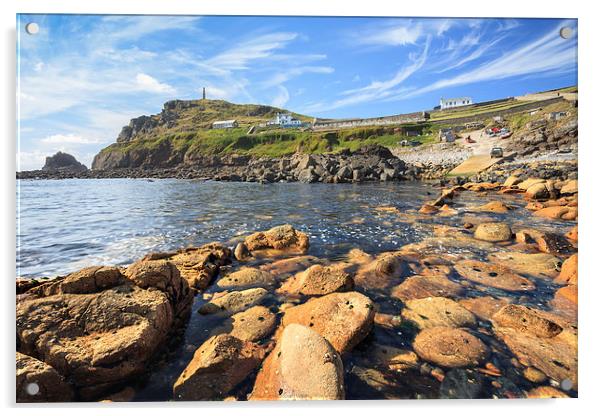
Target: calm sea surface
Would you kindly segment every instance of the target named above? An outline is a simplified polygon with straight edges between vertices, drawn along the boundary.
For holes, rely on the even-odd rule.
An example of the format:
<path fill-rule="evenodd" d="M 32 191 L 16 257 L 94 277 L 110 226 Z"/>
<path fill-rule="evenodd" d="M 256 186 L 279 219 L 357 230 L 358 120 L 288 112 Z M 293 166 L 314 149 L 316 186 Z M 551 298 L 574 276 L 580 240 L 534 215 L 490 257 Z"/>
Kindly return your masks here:
<path fill-rule="evenodd" d="M 267 184 L 181 180 L 159 180 L 123 179 L 89 180 L 67 180 L 19 181 L 17 189 L 17 276 L 36 277 L 62 275 L 87 266 L 100 264 L 123 265 L 133 262 L 151 251 L 168 250 L 215 241 L 234 244 L 234 238 L 288 222 L 311 236 L 311 254 L 332 257 L 346 253 L 351 246 L 374 252 L 394 249 L 420 238 L 420 232 L 405 224 L 384 224 L 374 207 L 390 204 L 402 210 L 418 207 L 439 192 L 428 185 L 419 183 L 320 184 L 287 183 Z"/>

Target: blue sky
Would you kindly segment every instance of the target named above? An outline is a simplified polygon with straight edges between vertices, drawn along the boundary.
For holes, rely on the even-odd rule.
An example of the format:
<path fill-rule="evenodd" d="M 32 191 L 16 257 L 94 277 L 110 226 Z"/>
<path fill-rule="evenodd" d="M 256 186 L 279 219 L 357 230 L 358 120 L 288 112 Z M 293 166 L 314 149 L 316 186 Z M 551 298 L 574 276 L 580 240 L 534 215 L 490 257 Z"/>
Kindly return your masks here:
<path fill-rule="evenodd" d="M 166 100 L 200 98 L 202 87 L 207 87 L 208 98 L 219 98 L 238 103 L 256 103 L 269 104 L 320 117 L 368 117 L 431 109 L 442 97 L 471 96 L 476 102 L 577 84 L 577 20 L 545 19 L 472 19 L 282 17 L 98 16 L 62 15 L 18 15 L 19 84 L 20 140 L 17 157 L 17 168 L 23 170 L 41 168 L 46 156 L 61 150 L 71 153 L 88 166 L 96 152 L 114 141 L 122 126 L 138 115 L 158 113 Z M 28 36 L 23 27 L 30 22 L 39 23 L 40 33 Z M 573 36 L 566 41 L 559 36 L 559 29 L 565 26 L 573 27 Z"/>

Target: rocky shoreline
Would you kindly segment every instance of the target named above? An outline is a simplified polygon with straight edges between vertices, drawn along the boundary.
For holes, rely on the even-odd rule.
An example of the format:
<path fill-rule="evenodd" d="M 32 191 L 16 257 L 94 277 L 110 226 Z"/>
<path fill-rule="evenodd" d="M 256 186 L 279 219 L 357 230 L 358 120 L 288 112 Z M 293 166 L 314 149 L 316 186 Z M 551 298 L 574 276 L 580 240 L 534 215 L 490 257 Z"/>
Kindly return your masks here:
<path fill-rule="evenodd" d="M 121 178 L 154 179 L 194 179 L 224 181 L 271 183 L 278 182 L 292 182 L 355 183 L 379 181 L 394 181 L 446 179 L 446 174 L 468 157 L 469 153 L 461 152 L 448 160 L 442 156 L 433 160 L 426 160 L 414 156 L 406 161 L 399 159 L 387 148 L 372 144 L 354 152 L 346 152 L 322 155 L 300 154 L 274 159 L 232 155 L 225 157 L 209 157 L 198 165 L 182 165 L 170 168 L 143 169 L 139 168 L 121 168 L 106 170 L 45 170 L 17 172 L 16 179 L 98 179 Z M 493 167 L 477 176 L 466 179 L 454 178 L 455 182 L 465 180 L 471 181 L 478 180 L 496 181 L 515 172 L 521 177 L 536 177 L 566 179 L 575 179 L 577 175 L 577 161 L 575 160 L 560 161 L 516 162 L 509 161 Z"/>
<path fill-rule="evenodd" d="M 355 247 L 343 259 L 331 260 L 307 255 L 309 236 L 288 224 L 248 235 L 233 248 L 217 242 L 171 252 L 151 253 L 127 267 L 96 266 L 50 280 L 17 280 L 17 402 L 73 401 L 127 401 L 144 399 L 142 380 L 172 362 L 185 361 L 169 379 L 169 396 L 176 400 L 273 400 L 371 398 L 458 398 L 577 397 L 577 234 L 578 187 L 575 170 L 555 171 L 553 166 L 510 166 L 483 174 L 500 181 L 476 181 L 442 187 L 440 196 L 417 210 L 401 211 L 395 207 L 374 207 L 388 219 L 410 222 L 430 229 L 429 237 L 391 252 L 369 254 Z M 208 332 L 198 342 L 174 351 L 191 351 L 184 357 L 166 353 L 184 342 L 183 332 L 194 319 L 205 323 Z M 297 164 L 320 178 L 317 167 L 329 162 L 306 157 Z M 482 196 L 483 205 L 464 207 L 461 194 L 468 192 Z M 514 210 L 532 212 L 532 226 L 515 221 Z M 453 225 L 442 225 L 432 220 L 439 217 L 453 218 Z M 367 177 L 380 181 L 375 172 Z"/>

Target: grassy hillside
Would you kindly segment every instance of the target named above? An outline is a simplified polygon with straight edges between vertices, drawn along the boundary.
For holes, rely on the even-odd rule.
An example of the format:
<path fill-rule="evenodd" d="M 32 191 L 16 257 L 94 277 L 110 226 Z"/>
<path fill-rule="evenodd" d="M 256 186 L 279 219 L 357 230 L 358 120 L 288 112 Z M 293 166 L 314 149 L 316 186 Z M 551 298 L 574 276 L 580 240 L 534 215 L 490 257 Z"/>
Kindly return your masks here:
<path fill-rule="evenodd" d="M 297 129 L 276 129 L 249 135 L 247 126 L 233 129 L 222 129 L 218 130 L 202 129 L 187 132 L 159 134 L 148 138 L 135 140 L 128 143 L 115 143 L 100 152 L 128 152 L 143 149 L 158 149 L 168 141 L 173 150 L 189 155 L 212 154 L 221 155 L 231 153 L 275 157 L 292 154 L 298 151 L 306 153 L 317 153 L 336 152 L 346 148 L 353 151 L 367 144 L 380 144 L 386 146 L 393 146 L 406 137 L 395 131 L 395 127 L 376 127 L 354 128 L 328 132 L 318 132 L 304 131 Z M 425 131 L 426 135 L 410 138 L 425 143 L 432 142 L 435 136 L 429 129 L 427 124 Z"/>
<path fill-rule="evenodd" d="M 184 101 L 177 100 L 166 103 L 161 113 L 139 120 L 141 124 L 135 128 L 128 141 L 122 140 L 109 146 L 101 151 L 99 156 L 113 156 L 151 153 L 155 152 L 169 152 L 183 156 L 179 159 L 192 159 L 200 155 L 223 155 L 232 153 L 274 157 L 292 154 L 296 152 L 313 153 L 337 152 L 343 149 L 355 150 L 366 144 L 378 144 L 386 146 L 396 146 L 403 139 L 416 140 L 422 143 L 435 142 L 439 128 L 454 126 L 454 118 L 470 116 L 506 109 L 525 104 L 525 101 L 505 101 L 441 111 L 431 112 L 431 121 L 438 121 L 438 126 L 429 122 L 416 125 L 403 125 L 407 129 L 421 130 L 422 136 L 407 138 L 397 126 L 377 126 L 324 131 L 312 131 L 308 129 L 262 128 L 251 134 L 247 134 L 250 127 L 262 124 L 275 117 L 277 112 L 287 111 L 275 107 L 249 104 L 234 104 L 221 100 L 206 100 Z M 518 112 L 504 116 L 513 130 L 518 130 L 541 115 Z M 232 129 L 211 129 L 211 125 L 215 120 L 237 119 L 240 127 Z M 560 111 L 570 108 L 568 103 L 562 102 L 546 107 L 545 111 Z M 305 122 L 310 122 L 313 118 L 300 114 L 293 115 Z M 572 91 L 574 86 L 566 89 Z"/>

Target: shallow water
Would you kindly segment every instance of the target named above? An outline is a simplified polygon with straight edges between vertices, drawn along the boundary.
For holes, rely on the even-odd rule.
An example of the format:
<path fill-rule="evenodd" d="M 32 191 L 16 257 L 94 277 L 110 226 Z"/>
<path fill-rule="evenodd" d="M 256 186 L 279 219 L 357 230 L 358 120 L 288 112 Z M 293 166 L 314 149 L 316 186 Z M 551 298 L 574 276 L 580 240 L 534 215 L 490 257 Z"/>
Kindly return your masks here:
<path fill-rule="evenodd" d="M 432 236 L 432 223 L 460 226 L 469 218 L 508 220 L 514 230 L 526 227 L 565 233 L 574 224 L 537 218 L 525 209 L 517 209 L 508 214 L 471 213 L 472 208 L 496 198 L 521 207 L 525 203 L 520 197 L 491 194 L 485 199 L 472 192 L 463 192 L 453 205 L 459 214 L 448 217 L 415 216 L 415 211 L 425 202 L 438 196 L 440 190 L 428 184 L 416 182 L 352 184 L 317 184 L 287 183 L 267 184 L 181 180 L 140 180 L 128 179 L 82 180 L 75 179 L 56 181 L 19 181 L 17 189 L 17 275 L 25 277 L 47 277 L 66 274 L 92 264 L 126 265 L 153 251 L 165 251 L 217 241 L 231 245 L 245 235 L 288 222 L 311 237 L 309 254 L 332 261 L 343 258 L 355 246 L 371 254 L 394 250 Z M 371 334 L 344 359 L 346 371 L 346 396 L 350 399 L 391 398 L 440 398 L 440 387 L 433 377 L 417 369 L 403 375 L 386 369 L 378 369 L 386 377 L 380 389 L 369 388 L 354 373 L 354 366 L 370 367 L 369 356 L 375 344 L 408 349 L 416 331 L 411 328 L 391 330 L 376 325 Z M 189 322 L 182 335 L 139 386 L 136 400 L 171 400 L 171 387 L 198 347 L 207 339 L 211 329 L 226 319 L 202 316 L 196 312 L 205 301 L 197 295 Z M 513 295 L 500 290 L 479 288 L 477 295 L 512 297 L 524 304 L 542 307 L 553 294 L 554 284 L 537 280 L 537 291 L 527 295 Z M 367 292 L 380 311 L 398 315 L 404 303 L 379 292 Z M 496 351 L 492 359 L 497 368 L 508 369 L 509 354 L 488 332 L 486 323 L 482 339 Z M 436 248 L 437 254 L 451 254 L 483 259 L 490 252 L 442 246 Z M 252 387 L 252 377 L 233 393 L 243 399 Z M 527 388 L 515 380 L 503 386 L 504 390 Z M 276 308 L 281 301 L 273 294 L 264 304 Z M 497 392 L 490 389 L 481 392 L 479 397 L 495 397 Z"/>

